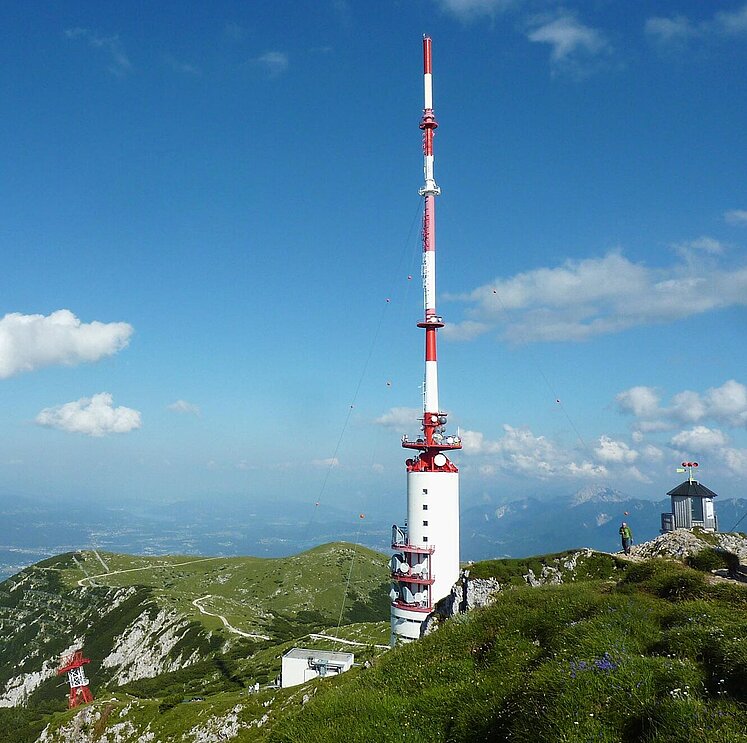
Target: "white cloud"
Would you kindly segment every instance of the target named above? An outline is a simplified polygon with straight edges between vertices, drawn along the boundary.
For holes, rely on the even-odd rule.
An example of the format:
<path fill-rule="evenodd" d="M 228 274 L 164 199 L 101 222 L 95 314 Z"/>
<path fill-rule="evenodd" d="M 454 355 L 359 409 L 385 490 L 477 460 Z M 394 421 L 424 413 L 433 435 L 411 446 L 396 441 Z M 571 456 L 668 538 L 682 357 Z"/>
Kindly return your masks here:
<path fill-rule="evenodd" d="M 723 451 L 723 457 L 725 463 L 732 473 L 738 476 L 743 476 L 747 475 L 747 449 L 740 449 L 728 448 Z"/>
<path fill-rule="evenodd" d="M 729 380 L 720 387 L 708 389 L 705 394 L 705 416 L 724 421 L 734 426 L 747 426 L 747 387 L 735 380 Z"/>
<path fill-rule="evenodd" d="M 630 464 L 636 461 L 639 457 L 639 453 L 635 450 L 630 448 L 625 442 L 614 440 L 608 436 L 602 435 L 599 440 L 599 445 L 594 451 L 598 459 L 605 463 L 622 464 Z"/>
<path fill-rule="evenodd" d="M 517 428 L 504 423 L 504 436 L 494 441 L 487 440 L 481 432 L 466 430 L 461 432 L 463 450 L 466 455 L 483 457 L 485 460 L 478 465 L 478 471 L 484 474 L 493 474 L 499 470 L 545 479 L 549 477 L 592 478 L 604 477 L 608 474 L 606 466 L 588 462 L 576 462 L 572 453 L 564 450 L 551 440 L 543 436 L 535 436 L 529 428 Z"/>
<path fill-rule="evenodd" d="M 641 453 L 642 458 L 653 461 L 660 461 L 664 455 L 663 451 L 659 448 L 651 444 L 647 444 L 642 448 Z"/>
<path fill-rule="evenodd" d="M 109 59 L 108 70 L 113 74 L 121 78 L 132 70 L 132 65 L 118 36 L 117 35 L 106 37 L 86 28 L 77 27 L 64 30 L 65 36 L 70 39 L 83 39 L 93 48 L 102 49 L 107 55 Z"/>
<path fill-rule="evenodd" d="M 339 458 L 333 457 L 329 457 L 331 458 L 315 459 L 311 461 L 312 466 L 326 468 L 335 468 L 340 466 Z"/>
<path fill-rule="evenodd" d="M 671 444 L 686 454 L 692 455 L 717 450 L 725 446 L 728 442 L 728 438 L 723 432 L 718 429 L 712 429 L 702 425 L 698 425 L 688 430 L 684 430 L 672 437 Z"/>
<path fill-rule="evenodd" d="M 658 392 L 651 387 L 639 386 L 623 391 L 616 396 L 616 401 L 620 410 L 625 413 L 630 413 L 640 420 L 635 424 L 639 431 L 655 432 L 674 428 L 683 423 L 694 423 L 710 420 L 733 427 L 747 427 L 747 386 L 732 379 L 717 387 L 708 388 L 704 393 L 688 390 L 673 394 L 671 406 L 663 407 Z"/>
<path fill-rule="evenodd" d="M 133 332 L 132 326 L 126 323 L 102 323 L 97 321 L 82 323 L 70 310 L 62 309 L 47 315 L 25 315 L 18 313 L 6 314 L 0 321 L 0 378 L 6 378 L 22 372 L 27 372 L 43 367 L 58 364 L 72 366 L 84 362 L 92 362 L 113 354 L 126 347 Z"/>
<path fill-rule="evenodd" d="M 557 68 L 572 62 L 577 63 L 582 59 L 595 56 L 602 52 L 609 51 L 610 46 L 600 31 L 583 24 L 572 14 L 564 14 L 551 20 L 539 19 L 534 23 L 536 27 L 527 34 L 527 38 L 533 42 L 549 44 L 551 48 L 551 62 Z"/>
<path fill-rule="evenodd" d="M 644 29 L 647 35 L 657 41 L 663 43 L 683 42 L 690 38 L 698 33 L 696 29 L 687 17 L 678 15 L 671 18 L 659 17 L 654 17 L 647 19 Z"/>
<path fill-rule="evenodd" d="M 616 399 L 619 408 L 624 412 L 628 412 L 632 413 L 637 417 L 641 417 L 645 418 L 657 415 L 659 408 L 660 399 L 659 395 L 654 388 L 643 386 L 636 386 L 617 394 Z"/>
<path fill-rule="evenodd" d="M 724 214 L 724 219 L 728 224 L 737 225 L 747 225 L 747 210 L 736 209 L 727 211 Z"/>
<path fill-rule="evenodd" d="M 733 11 L 721 11 L 716 13 L 714 17 L 714 26 L 716 30 L 724 34 L 731 35 L 740 35 L 747 34 L 747 4 L 738 9 Z"/>
<path fill-rule="evenodd" d="M 169 410 L 179 413 L 191 414 L 199 417 L 200 409 L 197 405 L 181 399 L 179 399 L 167 406 Z"/>
<path fill-rule="evenodd" d="M 84 398 L 58 406 L 44 409 L 36 416 L 36 422 L 40 425 L 70 432 L 80 433 L 98 438 L 110 433 L 125 433 L 141 427 L 141 415 L 139 411 L 121 406 L 114 409 L 112 394 L 103 391 L 88 398 Z"/>
<path fill-rule="evenodd" d="M 481 16 L 491 16 L 509 9 L 521 3 L 520 0 L 437 0 L 438 4 L 442 9 L 451 13 L 465 20 L 469 20 Z"/>
<path fill-rule="evenodd" d="M 747 305 L 747 265 L 720 268 L 712 255 L 699 266 L 696 254 L 686 264 L 681 261 L 666 269 L 651 269 L 640 263 L 633 263 L 616 250 L 602 257 L 576 261 L 568 260 L 559 267 L 534 269 L 508 278 L 497 278 L 465 295 L 450 297 L 467 303 L 466 315 L 469 321 L 502 328 L 504 337 L 515 342 L 550 341 L 582 341 L 593 337 L 622 331 L 633 327 L 671 322 L 721 308 Z"/>
<path fill-rule="evenodd" d="M 706 407 L 704 402 L 701 397 L 697 392 L 687 390 L 673 395 L 672 402 L 672 406 L 669 411 L 671 416 L 677 420 L 685 422 L 694 422 L 702 419 L 706 414 Z"/>
<path fill-rule="evenodd" d="M 376 424 L 399 430 L 406 430 L 417 426 L 422 416 L 422 411 L 415 408 L 405 407 L 393 407 L 386 413 L 375 420 Z"/>
<path fill-rule="evenodd" d="M 711 237 L 706 236 L 702 236 L 693 240 L 681 243 L 674 244 L 673 247 L 680 255 L 690 257 L 693 253 L 702 252 L 713 255 L 717 255 L 723 253 L 725 248 L 721 242 Z"/>
<path fill-rule="evenodd" d="M 695 38 L 706 39 L 715 39 L 722 37 L 747 35 L 747 3 L 740 8 L 732 11 L 718 11 L 712 18 L 695 23 L 685 16 L 680 14 L 670 17 L 652 17 L 647 20 L 644 27 L 645 32 L 652 40 L 663 45 L 683 45 L 683 43 Z"/>
<path fill-rule="evenodd" d="M 272 78 L 279 76 L 287 70 L 289 66 L 289 57 L 285 52 L 275 51 L 268 51 L 263 54 L 254 60 L 255 64 L 262 68 Z"/>

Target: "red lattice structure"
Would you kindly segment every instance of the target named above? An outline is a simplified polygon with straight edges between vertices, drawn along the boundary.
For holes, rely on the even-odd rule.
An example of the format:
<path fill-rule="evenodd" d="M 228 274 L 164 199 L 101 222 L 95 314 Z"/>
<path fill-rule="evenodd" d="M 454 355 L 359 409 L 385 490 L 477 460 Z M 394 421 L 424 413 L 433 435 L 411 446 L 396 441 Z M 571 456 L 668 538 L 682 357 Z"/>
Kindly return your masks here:
<path fill-rule="evenodd" d="M 90 663 L 90 659 L 84 657 L 82 650 L 77 650 L 69 655 L 61 657 L 61 666 L 56 673 L 59 675 L 67 674 L 70 687 L 68 708 L 71 709 L 83 704 L 89 703 L 93 701 L 93 696 L 88 686 L 89 682 L 85 674 L 83 667 L 85 664 Z"/>

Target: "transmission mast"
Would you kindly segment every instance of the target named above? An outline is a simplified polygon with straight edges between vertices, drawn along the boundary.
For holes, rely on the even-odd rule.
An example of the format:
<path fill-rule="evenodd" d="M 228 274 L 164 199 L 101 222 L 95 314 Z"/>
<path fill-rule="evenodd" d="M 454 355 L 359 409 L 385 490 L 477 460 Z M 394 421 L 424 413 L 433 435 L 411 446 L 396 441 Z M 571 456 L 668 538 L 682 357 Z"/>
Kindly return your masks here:
<path fill-rule="evenodd" d="M 423 402 L 422 432 L 415 441 L 403 436 L 402 447 L 419 452 L 416 457 L 406 459 L 407 481 L 407 521 L 405 527 L 393 526 L 391 569 L 391 643 L 412 641 L 420 636 L 422 623 L 432 611 L 436 602 L 448 594 L 459 576 L 459 477 L 457 468 L 444 452 L 461 449 L 461 439 L 446 432 L 447 415 L 439 405 L 437 358 L 437 331 L 445 325 L 436 310 L 436 250 L 435 199 L 441 192 L 435 181 L 433 142 L 437 124 L 433 107 L 432 78 L 432 39 L 424 35 L 423 40 L 424 105 L 420 128 L 423 132 L 424 184 L 419 193 L 423 198 L 422 242 L 423 250 L 422 270 L 424 302 L 424 317 L 417 325 L 425 331 L 425 366 Z"/>
<path fill-rule="evenodd" d="M 93 702 L 93 696 L 89 688 L 89 682 L 82 667 L 86 664 L 90 663 L 90 659 L 84 657 L 82 650 L 77 650 L 70 654 L 61 658 L 61 665 L 56 674 L 61 675 L 67 673 L 69 686 L 70 686 L 68 708 L 72 709 L 82 704 Z"/>

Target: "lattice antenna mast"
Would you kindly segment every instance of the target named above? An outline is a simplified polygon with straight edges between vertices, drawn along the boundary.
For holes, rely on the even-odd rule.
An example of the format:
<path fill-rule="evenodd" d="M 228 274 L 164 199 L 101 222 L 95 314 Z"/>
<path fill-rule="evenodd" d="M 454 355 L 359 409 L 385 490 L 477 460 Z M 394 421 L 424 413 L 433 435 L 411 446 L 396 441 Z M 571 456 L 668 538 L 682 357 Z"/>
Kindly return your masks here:
<path fill-rule="evenodd" d="M 61 666 L 56 673 L 59 675 L 67 674 L 70 688 L 68 705 L 69 709 L 75 708 L 79 705 L 92 702 L 93 696 L 89 688 L 89 681 L 86 676 L 83 667 L 85 664 L 90 663 L 90 659 L 84 657 L 82 650 L 77 650 L 69 655 L 61 657 Z"/>

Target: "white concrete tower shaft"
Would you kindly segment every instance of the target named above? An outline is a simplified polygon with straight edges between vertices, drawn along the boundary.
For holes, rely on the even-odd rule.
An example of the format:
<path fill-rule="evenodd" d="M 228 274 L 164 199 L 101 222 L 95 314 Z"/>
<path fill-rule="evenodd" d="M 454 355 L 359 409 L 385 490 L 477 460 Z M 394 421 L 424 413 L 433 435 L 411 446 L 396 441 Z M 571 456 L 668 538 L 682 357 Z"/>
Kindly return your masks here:
<path fill-rule="evenodd" d="M 424 107 L 420 127 L 423 132 L 424 184 L 418 191 L 424 200 L 422 229 L 423 261 L 424 316 L 417 326 L 425 330 L 425 371 L 423 405 L 422 433 L 414 442 L 403 436 L 402 446 L 416 451 L 418 455 L 406 460 L 408 505 L 406 527 L 393 526 L 392 586 L 391 643 L 417 639 L 420 635 L 422 623 L 433 610 L 436 602 L 448 594 L 459 575 L 459 477 L 457 468 L 443 452 L 462 448 L 459 436 L 448 435 L 446 430 L 447 414 L 440 409 L 437 364 L 437 330 L 445 325 L 436 311 L 436 248 L 435 197 L 441 193 L 435 181 L 433 142 L 437 124 L 433 108 L 432 69 L 432 43 L 429 36 L 423 37 L 424 83 Z"/>

